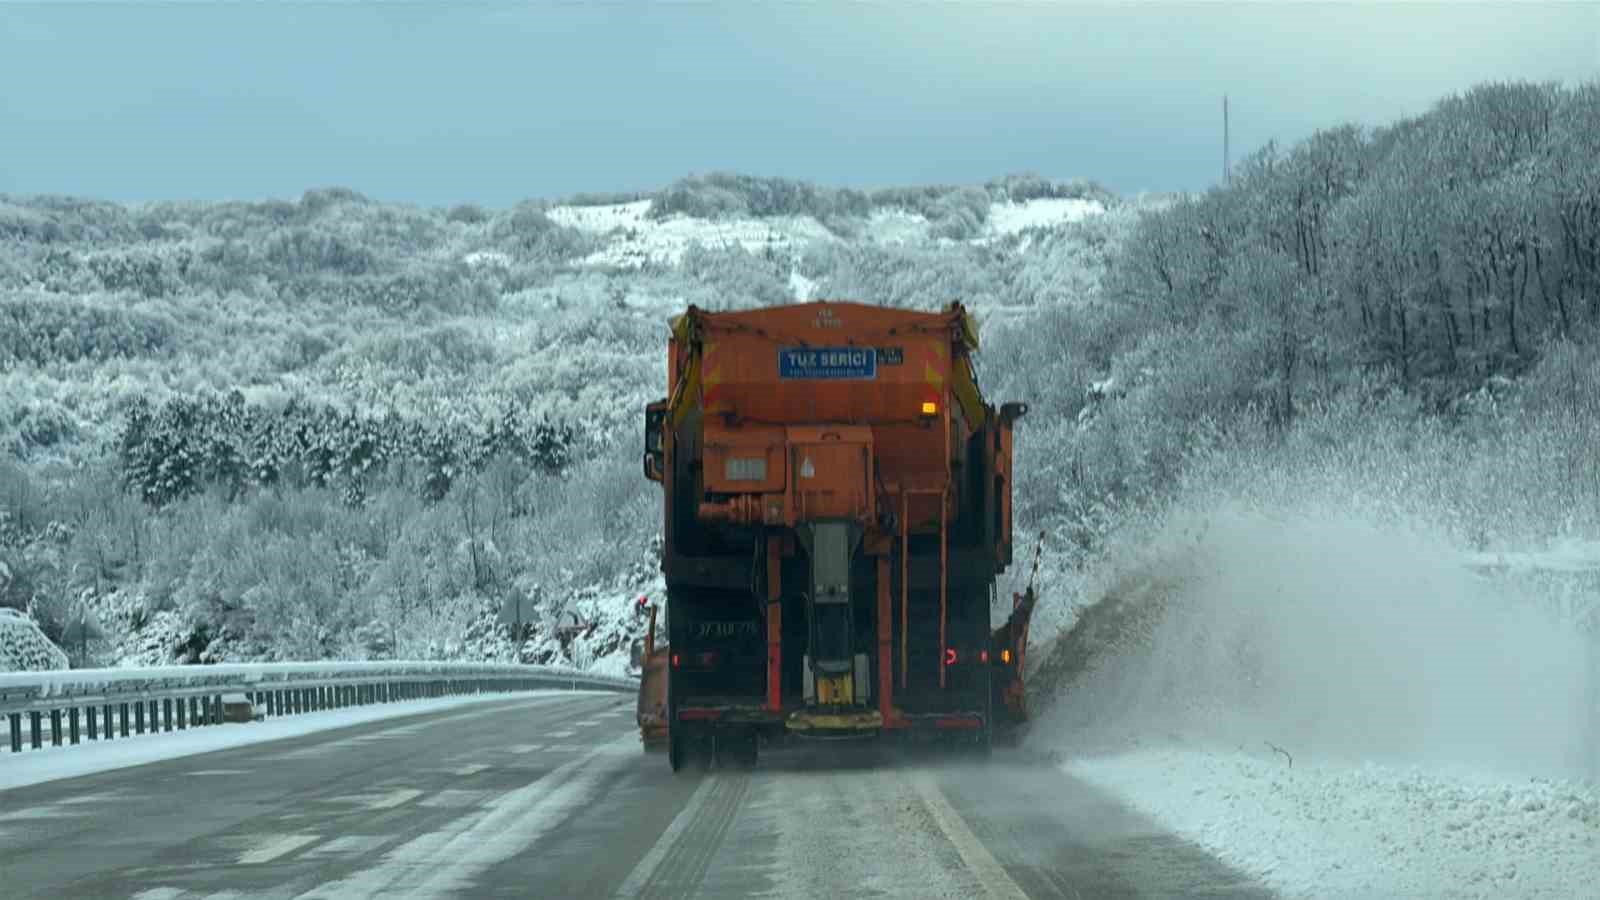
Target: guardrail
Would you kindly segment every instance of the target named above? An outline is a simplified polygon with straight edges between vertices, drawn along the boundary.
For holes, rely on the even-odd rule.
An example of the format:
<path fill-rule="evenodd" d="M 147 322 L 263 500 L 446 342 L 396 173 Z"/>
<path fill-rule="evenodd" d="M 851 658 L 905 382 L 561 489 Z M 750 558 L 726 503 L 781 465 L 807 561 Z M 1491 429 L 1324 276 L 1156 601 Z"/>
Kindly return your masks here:
<path fill-rule="evenodd" d="M 556 667 L 435 662 L 316 663 L 235 664 L 127 669 L 73 670 L 0 674 L 0 714 L 8 723 L 10 751 L 15 754 L 24 750 L 24 723 L 30 749 L 99 740 L 207 726 L 232 721 L 379 703 L 457 695 L 542 689 L 590 689 L 629 692 L 637 689 L 636 679 L 602 676 Z"/>

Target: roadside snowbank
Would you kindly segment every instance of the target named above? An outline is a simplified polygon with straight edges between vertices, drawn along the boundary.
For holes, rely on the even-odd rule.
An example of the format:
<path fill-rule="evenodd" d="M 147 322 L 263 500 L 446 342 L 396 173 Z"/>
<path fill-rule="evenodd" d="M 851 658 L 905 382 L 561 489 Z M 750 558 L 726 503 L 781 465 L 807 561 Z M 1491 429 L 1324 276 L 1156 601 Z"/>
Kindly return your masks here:
<path fill-rule="evenodd" d="M 1493 777 L 1466 771 L 1341 764 L 1296 759 L 1293 766 L 1265 747 L 1266 755 L 1153 748 L 1114 756 L 1083 758 L 1064 764 L 1063 770 L 1120 796 L 1134 808 L 1292 897 L 1593 897 L 1600 856 L 1600 792 L 1585 783 Z"/>
<path fill-rule="evenodd" d="M 147 735 L 64 748 L 52 748 L 5 755 L 4 765 L 0 765 L 0 791 L 51 781 L 294 737 L 376 721 L 494 703 L 510 705 L 549 702 L 563 697 L 608 696 L 626 698 L 626 694 L 596 691 L 538 690 L 513 695 L 499 694 L 426 699 L 307 713 L 260 722 L 222 725 L 167 733 Z"/>

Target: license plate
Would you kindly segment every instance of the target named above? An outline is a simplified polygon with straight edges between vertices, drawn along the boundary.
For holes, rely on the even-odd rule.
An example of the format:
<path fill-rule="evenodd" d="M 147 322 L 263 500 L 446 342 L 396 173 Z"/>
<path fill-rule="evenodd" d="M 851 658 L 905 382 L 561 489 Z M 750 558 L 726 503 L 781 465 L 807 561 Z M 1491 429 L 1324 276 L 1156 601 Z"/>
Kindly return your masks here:
<path fill-rule="evenodd" d="M 876 378 L 877 366 L 876 349 L 868 347 L 815 347 L 811 348 L 784 348 L 779 351 L 779 377 L 785 379 L 845 379 L 868 380 Z"/>

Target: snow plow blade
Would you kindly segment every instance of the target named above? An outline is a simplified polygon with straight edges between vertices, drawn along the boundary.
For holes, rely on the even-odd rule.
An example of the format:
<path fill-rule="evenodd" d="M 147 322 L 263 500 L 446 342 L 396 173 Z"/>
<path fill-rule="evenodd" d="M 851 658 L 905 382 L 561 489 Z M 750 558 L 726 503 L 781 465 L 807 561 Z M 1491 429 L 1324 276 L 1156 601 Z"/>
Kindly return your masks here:
<path fill-rule="evenodd" d="M 649 618 L 647 634 L 643 642 L 640 664 L 640 679 L 636 711 L 636 719 L 643 747 L 647 752 L 665 749 L 668 743 L 667 687 L 669 655 L 665 646 L 655 644 L 657 607 L 652 603 L 647 608 Z"/>
<path fill-rule="evenodd" d="M 1029 718 L 1025 687 L 1024 674 L 1029 627 L 1037 599 L 1034 588 L 1031 584 L 1023 594 L 1013 594 L 1013 609 L 1006 622 L 996 629 L 991 636 L 993 668 L 991 679 L 992 705 L 996 734 L 1014 734 Z"/>

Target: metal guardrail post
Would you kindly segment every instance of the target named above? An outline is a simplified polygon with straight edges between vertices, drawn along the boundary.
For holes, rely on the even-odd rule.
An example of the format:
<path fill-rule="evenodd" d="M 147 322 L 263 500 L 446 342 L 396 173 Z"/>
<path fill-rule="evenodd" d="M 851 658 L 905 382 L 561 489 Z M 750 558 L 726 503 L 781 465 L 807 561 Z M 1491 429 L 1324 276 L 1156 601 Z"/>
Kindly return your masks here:
<path fill-rule="evenodd" d="M 88 736 L 89 740 L 93 741 L 98 740 L 97 713 L 97 709 L 93 705 L 85 707 L 85 714 Z"/>
<path fill-rule="evenodd" d="M 37 711 L 31 711 L 30 718 L 31 736 L 30 741 L 32 749 L 41 749 L 42 745 L 41 730 L 41 712 Z"/>
<path fill-rule="evenodd" d="M 10 737 L 11 752 L 19 754 L 22 750 L 22 738 L 21 717 L 20 713 L 13 713 L 8 716 Z"/>
<path fill-rule="evenodd" d="M 52 746 L 58 747 L 62 745 L 61 709 L 53 709 L 50 711 L 51 719 L 51 740 Z"/>
<path fill-rule="evenodd" d="M 70 741 L 71 745 L 78 745 L 80 742 L 80 708 L 75 706 L 69 709 Z"/>
<path fill-rule="evenodd" d="M 173 728 L 173 706 L 171 698 L 164 698 L 163 703 L 163 732 L 171 732 Z"/>

